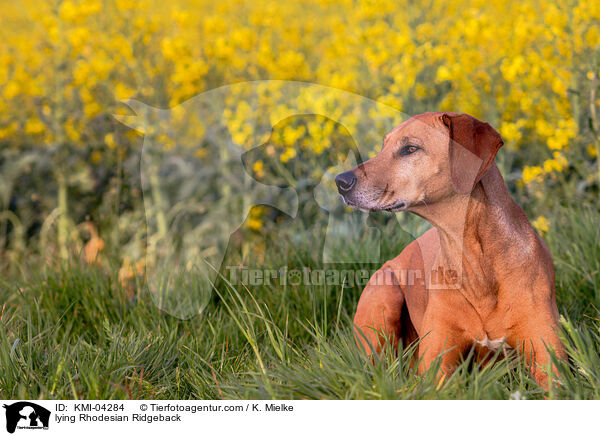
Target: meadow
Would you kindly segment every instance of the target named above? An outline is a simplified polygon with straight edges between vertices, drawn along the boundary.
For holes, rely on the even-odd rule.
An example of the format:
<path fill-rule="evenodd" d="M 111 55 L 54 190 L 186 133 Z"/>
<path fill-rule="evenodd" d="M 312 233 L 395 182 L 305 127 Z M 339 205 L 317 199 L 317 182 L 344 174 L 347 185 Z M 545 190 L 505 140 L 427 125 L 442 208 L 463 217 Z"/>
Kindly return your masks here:
<path fill-rule="evenodd" d="M 511 192 L 549 246 L 555 262 L 558 306 L 569 362 L 555 361 L 561 380 L 546 395 L 554 399 L 600 399 L 600 3 L 591 0 L 534 2 L 434 1 L 303 0 L 298 2 L 177 0 L 173 2 L 114 0 L 27 0 L 1 3 L 0 54 L 0 398 L 175 399 L 287 398 L 335 399 L 540 399 L 545 395 L 516 356 L 479 369 L 467 358 L 450 378 L 437 384 L 433 369 L 420 376 L 409 364 L 414 346 L 388 352 L 371 363 L 355 344 L 351 319 L 363 286 L 355 282 L 299 282 L 232 280 L 232 267 L 276 270 L 372 270 L 396 254 L 428 225 L 416 217 L 378 213 L 367 216 L 343 208 L 332 187 L 332 174 L 378 152 L 385 131 L 412 114 L 441 110 L 464 111 L 495 126 L 505 141 L 496 160 Z M 375 228 L 383 235 L 380 246 L 368 235 Z M 267 194 L 256 197 L 248 193 L 262 189 Z"/>

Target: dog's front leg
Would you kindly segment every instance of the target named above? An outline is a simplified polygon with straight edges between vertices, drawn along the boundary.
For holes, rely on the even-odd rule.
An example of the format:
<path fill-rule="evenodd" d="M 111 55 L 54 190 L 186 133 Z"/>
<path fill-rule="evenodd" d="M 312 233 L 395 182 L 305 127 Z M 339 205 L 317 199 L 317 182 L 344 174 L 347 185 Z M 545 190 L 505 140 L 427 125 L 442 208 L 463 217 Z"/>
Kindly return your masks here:
<path fill-rule="evenodd" d="M 359 300 L 354 320 L 355 327 L 361 330 L 357 334 L 357 340 L 369 355 L 373 352 L 379 353 L 388 338 L 395 350 L 401 335 L 402 321 L 401 316 L 405 298 L 401 287 L 391 268 L 386 264 L 371 277 Z"/>
<path fill-rule="evenodd" d="M 468 346 L 467 342 L 459 332 L 454 332 L 446 326 L 437 325 L 429 327 L 424 326 L 425 331 L 429 332 L 421 338 L 419 345 L 419 373 L 423 374 L 432 367 L 438 358 L 441 360 L 439 368 L 436 375 L 438 380 L 444 378 L 449 377 L 454 371 L 458 362 Z"/>
<path fill-rule="evenodd" d="M 530 369 L 531 373 L 539 385 L 547 390 L 549 388 L 548 377 L 548 371 L 551 364 L 551 349 L 559 359 L 567 359 L 564 347 L 557 334 L 558 324 L 544 319 L 539 321 L 535 320 L 530 323 L 528 328 L 523 328 L 518 331 L 516 342 L 517 351 L 523 351 L 525 355 L 526 363 Z M 559 374 L 554 366 L 551 371 L 555 378 L 558 378 Z"/>

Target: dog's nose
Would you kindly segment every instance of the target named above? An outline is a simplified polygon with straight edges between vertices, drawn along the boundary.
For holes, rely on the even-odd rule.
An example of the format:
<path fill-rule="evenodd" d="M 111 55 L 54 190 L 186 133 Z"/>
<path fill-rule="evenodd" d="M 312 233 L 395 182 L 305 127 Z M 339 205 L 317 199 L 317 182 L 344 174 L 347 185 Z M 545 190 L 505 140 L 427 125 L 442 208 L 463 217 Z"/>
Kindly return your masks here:
<path fill-rule="evenodd" d="M 335 182 L 337 186 L 338 190 L 340 194 L 347 194 L 355 186 L 357 179 L 352 171 L 348 171 L 338 175 L 335 179 Z"/>

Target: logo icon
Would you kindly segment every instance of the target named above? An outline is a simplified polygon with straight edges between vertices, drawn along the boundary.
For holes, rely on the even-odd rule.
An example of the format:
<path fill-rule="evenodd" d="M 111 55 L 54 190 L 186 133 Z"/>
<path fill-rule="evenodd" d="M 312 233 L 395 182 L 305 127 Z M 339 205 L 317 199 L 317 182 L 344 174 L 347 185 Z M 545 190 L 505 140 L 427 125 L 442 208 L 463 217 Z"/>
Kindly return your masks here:
<path fill-rule="evenodd" d="M 51 412 L 45 408 L 34 403 L 22 401 L 23 402 L 17 402 L 10 405 L 2 405 L 6 410 L 6 428 L 9 433 L 14 433 L 17 428 L 22 429 L 48 429 L 50 416 Z"/>

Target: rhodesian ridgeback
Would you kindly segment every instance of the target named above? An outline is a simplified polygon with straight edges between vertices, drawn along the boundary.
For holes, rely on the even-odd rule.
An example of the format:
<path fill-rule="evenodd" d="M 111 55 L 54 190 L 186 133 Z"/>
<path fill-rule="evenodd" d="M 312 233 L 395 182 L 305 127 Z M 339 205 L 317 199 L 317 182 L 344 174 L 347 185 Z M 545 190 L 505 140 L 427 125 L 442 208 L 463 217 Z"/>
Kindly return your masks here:
<path fill-rule="evenodd" d="M 354 322 L 362 332 L 358 339 L 369 353 L 381 351 L 386 335 L 397 345 L 400 339 L 405 344 L 418 340 L 419 371 L 423 372 L 440 356 L 440 377 L 450 374 L 464 355 L 474 347 L 489 353 L 499 347 L 507 346 L 523 352 L 538 383 L 547 385 L 546 369 L 550 363 L 550 348 L 564 359 L 565 353 L 557 334 L 559 316 L 556 303 L 554 269 L 550 252 L 534 230 L 522 209 L 512 199 L 494 159 L 503 142 L 501 137 L 490 125 L 465 114 L 440 112 L 417 115 L 399 125 L 385 136 L 382 150 L 377 156 L 336 177 L 337 188 L 347 205 L 366 211 L 409 211 L 429 221 L 434 226 L 406 247 L 396 258 L 387 262 L 371 277 L 360 298 Z"/>

